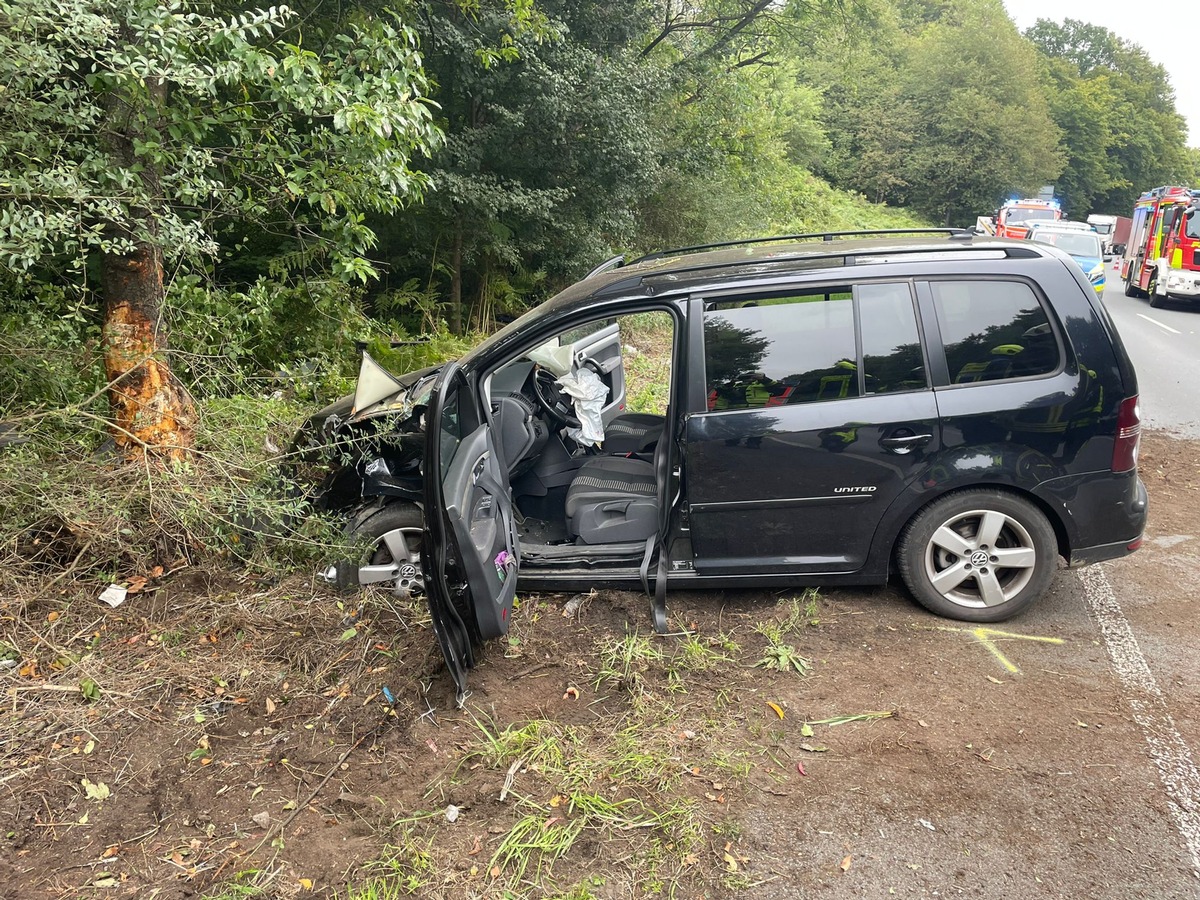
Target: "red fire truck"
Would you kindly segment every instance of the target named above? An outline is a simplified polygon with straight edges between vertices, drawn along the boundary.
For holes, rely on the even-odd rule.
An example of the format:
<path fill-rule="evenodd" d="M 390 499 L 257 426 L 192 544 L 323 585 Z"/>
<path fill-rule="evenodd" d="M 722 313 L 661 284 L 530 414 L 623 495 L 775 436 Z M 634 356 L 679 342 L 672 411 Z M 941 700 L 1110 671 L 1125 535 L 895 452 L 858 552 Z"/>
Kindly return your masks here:
<path fill-rule="evenodd" d="M 1125 285 L 1125 295 L 1149 297 L 1151 306 L 1157 308 L 1169 299 L 1200 299 L 1200 199 L 1200 192 L 1177 186 L 1163 186 L 1144 193 L 1136 202 L 1133 214 L 1133 225 L 1121 264 L 1121 275 Z"/>
<path fill-rule="evenodd" d="M 977 228 L 981 232 L 1001 237 L 1028 239 L 1030 231 L 1029 224 L 1035 221 L 1050 222 L 1062 220 L 1063 214 L 1058 201 L 1038 199 L 1010 199 L 999 208 L 994 217 L 978 217 Z"/>

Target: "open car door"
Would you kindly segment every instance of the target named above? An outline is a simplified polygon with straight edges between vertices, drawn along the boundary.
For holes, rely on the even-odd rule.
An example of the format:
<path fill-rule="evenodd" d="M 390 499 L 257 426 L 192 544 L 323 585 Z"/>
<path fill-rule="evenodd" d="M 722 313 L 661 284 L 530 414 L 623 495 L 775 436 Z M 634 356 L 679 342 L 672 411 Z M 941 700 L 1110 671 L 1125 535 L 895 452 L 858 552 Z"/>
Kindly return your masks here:
<path fill-rule="evenodd" d="M 489 423 L 476 392 L 472 390 L 456 363 L 447 363 L 433 386 L 426 415 L 426 447 L 424 471 L 425 535 L 422 552 L 427 597 L 438 642 L 456 686 L 459 707 L 466 698 L 466 673 L 474 664 L 473 647 L 478 643 L 507 633 L 517 583 L 518 549 L 506 464 L 497 456 Z"/>

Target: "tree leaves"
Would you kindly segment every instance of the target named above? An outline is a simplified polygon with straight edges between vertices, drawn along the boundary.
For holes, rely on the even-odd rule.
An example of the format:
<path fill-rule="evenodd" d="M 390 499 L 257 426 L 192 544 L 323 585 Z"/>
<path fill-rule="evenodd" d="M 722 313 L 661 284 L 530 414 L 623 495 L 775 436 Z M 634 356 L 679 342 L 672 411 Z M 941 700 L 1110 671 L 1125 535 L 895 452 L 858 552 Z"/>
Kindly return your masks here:
<path fill-rule="evenodd" d="M 11 198 L 0 214 L 0 265 L 23 273 L 42 261 L 63 256 L 80 264 L 89 252 L 123 253 L 119 240 L 152 240 L 176 259 L 208 257 L 217 251 L 215 223 L 223 218 L 244 220 L 285 219 L 303 214 L 318 222 L 361 210 L 392 211 L 421 193 L 425 179 L 410 167 L 414 154 L 428 154 L 442 140 L 433 120 L 414 32 L 397 20 L 365 20 L 334 36 L 322 54 L 279 39 L 296 14 L 284 7 L 246 11 L 227 21 L 193 11 L 189 3 L 156 6 L 135 0 L 118 0 L 99 15 L 87 0 L 67 0 L 49 6 L 36 0 L 12 0 L 0 40 L 0 83 L 6 86 L 0 117 L 0 178 Z M 337 228 L 323 235 L 339 256 L 360 256 L 372 243 L 361 230 Z M 246 185 L 256 186 L 252 201 L 247 203 Z"/>

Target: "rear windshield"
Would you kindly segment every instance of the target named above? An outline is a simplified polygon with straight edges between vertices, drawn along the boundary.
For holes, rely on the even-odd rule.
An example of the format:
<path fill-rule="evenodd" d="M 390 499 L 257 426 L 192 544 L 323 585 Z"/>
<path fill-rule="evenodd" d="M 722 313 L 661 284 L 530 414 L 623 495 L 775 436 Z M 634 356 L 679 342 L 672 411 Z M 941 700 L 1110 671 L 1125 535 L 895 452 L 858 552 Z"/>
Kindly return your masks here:
<path fill-rule="evenodd" d="M 1034 232 L 1032 239 L 1038 242 L 1054 246 L 1075 257 L 1099 258 L 1101 254 L 1101 248 L 1099 235 L 1085 232 L 1060 232 L 1048 231 L 1039 229 Z"/>

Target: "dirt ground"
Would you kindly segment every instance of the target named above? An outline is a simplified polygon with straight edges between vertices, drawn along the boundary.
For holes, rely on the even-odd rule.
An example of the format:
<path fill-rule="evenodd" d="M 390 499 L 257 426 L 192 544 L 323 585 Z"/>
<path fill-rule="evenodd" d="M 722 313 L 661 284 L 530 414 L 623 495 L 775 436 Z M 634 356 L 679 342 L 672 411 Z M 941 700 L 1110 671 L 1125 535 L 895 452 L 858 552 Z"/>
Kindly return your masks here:
<path fill-rule="evenodd" d="M 0 638 L 18 652 L 0 668 L 0 898 L 469 897 L 1066 897 L 1195 897 L 1200 883 L 1179 818 L 1084 596 L 1079 573 L 1062 570 L 1042 604 L 1014 621 L 982 632 L 925 614 L 899 589 L 781 593 L 708 592 L 670 597 L 671 621 L 694 637 L 653 637 L 646 598 L 633 593 L 522 596 L 509 640 L 485 646 L 471 675 L 472 694 L 458 711 L 422 609 L 373 594 L 359 603 L 300 577 L 270 584 L 243 574 L 203 575 L 185 570 L 154 580 L 114 610 L 89 595 L 55 595 L 21 603 L 0 596 Z M 1103 566 L 1188 748 L 1200 747 L 1195 611 L 1200 527 L 1200 444 L 1151 433 L 1143 443 L 1142 470 L 1153 504 L 1147 544 L 1137 555 Z"/>

